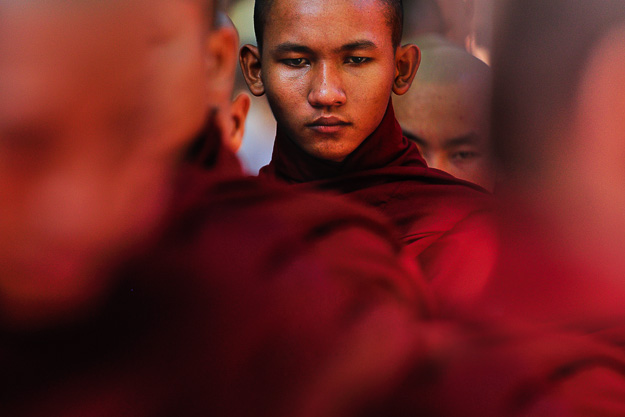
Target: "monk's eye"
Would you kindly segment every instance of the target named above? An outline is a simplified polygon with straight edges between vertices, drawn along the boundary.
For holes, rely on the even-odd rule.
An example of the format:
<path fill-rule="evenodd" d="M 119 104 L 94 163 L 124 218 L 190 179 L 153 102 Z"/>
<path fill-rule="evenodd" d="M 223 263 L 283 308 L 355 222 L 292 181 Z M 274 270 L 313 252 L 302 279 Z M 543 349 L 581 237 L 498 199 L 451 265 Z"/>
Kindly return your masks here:
<path fill-rule="evenodd" d="M 284 64 L 288 66 L 298 68 L 306 66 L 309 64 L 308 60 L 304 58 L 293 58 L 289 59 L 285 59 L 281 61 Z"/>
<path fill-rule="evenodd" d="M 473 151 L 459 151 L 451 154 L 451 159 L 457 162 L 468 162 L 468 161 L 476 159 L 480 157 L 480 153 Z"/>
<path fill-rule="evenodd" d="M 348 57 L 345 62 L 348 64 L 353 64 L 358 65 L 363 64 L 371 60 L 369 59 L 371 58 L 355 56 L 350 56 L 352 57 Z"/>

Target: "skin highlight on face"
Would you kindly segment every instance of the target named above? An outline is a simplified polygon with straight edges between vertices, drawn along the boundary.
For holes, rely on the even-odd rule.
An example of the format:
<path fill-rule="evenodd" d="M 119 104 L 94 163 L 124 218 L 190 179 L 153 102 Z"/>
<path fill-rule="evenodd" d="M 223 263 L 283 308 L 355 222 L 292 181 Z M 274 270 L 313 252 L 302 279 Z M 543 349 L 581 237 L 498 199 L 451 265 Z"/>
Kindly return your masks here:
<path fill-rule="evenodd" d="M 413 46 L 394 48 L 385 5 L 377 0 L 362 0 L 345 2 L 302 0 L 291 1 L 275 0 L 271 7 L 263 37 L 262 57 L 257 47 L 246 45 L 241 51 L 242 66 L 250 90 L 256 95 L 266 94 L 279 127 L 299 146 L 311 156 L 340 163 L 376 130 L 386 111 L 392 92 L 402 94 L 412 81 L 418 65 L 419 50 Z"/>

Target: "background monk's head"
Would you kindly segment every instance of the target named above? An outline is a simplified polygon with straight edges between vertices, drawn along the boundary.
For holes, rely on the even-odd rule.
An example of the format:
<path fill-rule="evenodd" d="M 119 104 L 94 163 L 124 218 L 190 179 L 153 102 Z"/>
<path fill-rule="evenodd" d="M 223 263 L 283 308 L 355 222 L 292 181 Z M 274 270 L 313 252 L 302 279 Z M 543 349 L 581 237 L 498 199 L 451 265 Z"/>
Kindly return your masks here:
<path fill-rule="evenodd" d="M 421 44 L 422 59 L 419 71 L 411 88 L 405 95 L 394 97 L 396 116 L 406 136 L 415 141 L 429 166 L 446 171 L 455 176 L 478 184 L 490 190 L 494 188 L 495 181 L 491 158 L 490 129 L 491 72 L 488 66 L 462 49 L 448 43 L 430 43 Z"/>
<path fill-rule="evenodd" d="M 229 44 L 228 46 L 234 53 L 230 59 L 223 63 L 227 68 L 227 72 L 231 76 L 224 82 L 218 85 L 214 85 L 215 93 L 215 98 L 219 103 L 216 117 L 218 126 L 222 132 L 222 138 L 224 142 L 233 152 L 237 152 L 241 145 L 245 130 L 245 123 L 251 103 L 250 96 L 242 92 L 233 97 L 235 86 L 235 81 L 238 62 L 239 39 L 238 32 L 232 21 L 223 10 L 219 9 L 216 15 L 215 23 L 216 29 L 223 31 L 228 35 L 224 37 Z"/>
<path fill-rule="evenodd" d="M 402 19 L 401 0 L 351 0 L 338 2 L 334 0 L 257 0 L 255 8 L 255 26 L 259 47 L 245 45 L 240 54 L 242 69 L 251 92 L 258 96 L 266 94 L 280 129 L 306 152 L 318 158 L 340 162 L 358 147 L 379 125 L 387 109 L 392 92 L 403 94 L 410 87 L 418 66 L 420 51 L 414 46 L 400 46 Z"/>
<path fill-rule="evenodd" d="M 103 2 L 55 0 L 7 0 L 0 3 L 0 193 L 0 318 L 26 321 L 57 318 L 91 304 L 108 284 L 107 268 L 151 232 L 165 208 L 171 182 L 185 147 L 203 126 L 213 102 L 210 85 L 224 79 L 222 59 L 227 52 L 218 33 L 212 31 L 212 1 L 140 0 L 110 0 Z"/>
<path fill-rule="evenodd" d="M 474 11 L 474 0 L 403 0 L 405 15 L 405 31 L 404 35 L 412 38 L 428 34 L 437 34 L 445 38 L 451 42 L 463 48 L 468 47 L 468 39 L 471 31 L 471 27 Z"/>

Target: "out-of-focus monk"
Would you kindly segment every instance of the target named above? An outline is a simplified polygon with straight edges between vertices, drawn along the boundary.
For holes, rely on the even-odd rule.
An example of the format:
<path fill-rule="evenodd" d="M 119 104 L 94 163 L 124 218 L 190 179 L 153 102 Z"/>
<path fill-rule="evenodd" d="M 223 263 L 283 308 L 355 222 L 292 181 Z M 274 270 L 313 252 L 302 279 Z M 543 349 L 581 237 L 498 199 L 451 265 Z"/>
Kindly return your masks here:
<path fill-rule="evenodd" d="M 621 327 L 614 335 L 625 343 L 625 258 L 622 251 L 625 246 L 625 167 L 622 156 L 625 151 L 625 97 L 621 87 L 625 78 L 625 3 L 618 1 L 591 3 L 578 0 L 561 0 L 547 3 L 538 1 L 513 1 L 506 10 L 505 24 L 499 32 L 495 63 L 494 122 L 496 143 L 511 181 L 509 210 L 504 219 L 505 244 L 500 267 L 484 297 L 477 302 L 479 306 L 494 310 L 499 315 L 510 315 L 548 324 L 598 331 Z"/>
<path fill-rule="evenodd" d="M 437 291 L 448 305 L 454 305 L 480 287 L 490 271 L 495 253 L 495 245 L 485 212 L 490 204 L 489 196 L 481 188 L 427 167 L 416 146 L 403 135 L 394 113 L 391 94 L 404 95 L 410 87 L 419 63 L 420 53 L 415 45 L 400 46 L 403 10 L 400 1 L 352 0 L 345 2 L 301 0 L 256 0 L 255 20 L 258 46 L 246 45 L 241 49 L 241 63 L 250 91 L 255 95 L 266 94 L 278 124 L 272 162 L 260 171 L 260 177 L 273 178 L 294 185 L 339 193 L 375 208 L 391 219 L 398 228 L 404 242 L 418 259 Z"/>
<path fill-rule="evenodd" d="M 490 132 L 491 70 L 487 65 L 464 50 L 447 42 L 437 42 L 425 40 L 420 46 L 422 53 L 421 65 L 411 89 L 404 95 L 393 97 L 397 118 L 405 135 L 410 139 L 416 142 L 424 158 L 430 167 L 445 171 L 457 177 L 480 185 L 490 191 L 494 190 L 496 179 L 491 149 Z"/>
<path fill-rule="evenodd" d="M 403 257 L 386 224 L 364 209 L 325 196 L 297 194 L 294 190 L 244 178 L 233 154 L 214 131 L 213 110 L 219 103 L 212 89 L 231 79 L 227 63 L 233 60 L 232 29 L 213 30 L 214 10 L 212 1 L 144 0 L 112 0 L 97 2 L 54 0 L 8 0 L 0 3 L 0 306 L 0 415 L 7 416 L 294 416 L 308 405 L 327 410 L 359 404 L 393 381 L 414 344 L 412 320 L 429 315 L 426 292 L 416 287 L 417 275 Z M 184 162 L 190 145 L 208 130 L 214 132 L 203 139 L 207 151 L 201 167 Z M 349 387 L 349 394 L 323 391 L 341 358 L 364 358 L 335 376 L 334 387 Z"/>

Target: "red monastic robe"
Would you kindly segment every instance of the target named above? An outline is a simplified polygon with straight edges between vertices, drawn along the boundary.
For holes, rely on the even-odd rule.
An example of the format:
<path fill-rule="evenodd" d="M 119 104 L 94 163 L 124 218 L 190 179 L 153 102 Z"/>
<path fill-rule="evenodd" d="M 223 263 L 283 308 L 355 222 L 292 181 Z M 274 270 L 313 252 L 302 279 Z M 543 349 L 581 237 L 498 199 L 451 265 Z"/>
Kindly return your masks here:
<path fill-rule="evenodd" d="M 404 136 L 394 114 L 391 102 L 386 113 L 375 132 L 340 164 L 318 159 L 307 154 L 285 135 L 279 125 L 271 163 L 260 170 L 260 177 L 273 178 L 299 187 L 311 188 L 338 193 L 375 208 L 392 220 L 400 232 L 401 238 L 412 254 L 417 257 L 426 275 L 445 303 L 450 305 L 460 303 L 479 292 L 483 283 L 490 273 L 495 257 L 496 241 L 489 214 L 491 203 L 491 196 L 479 186 L 455 178 L 441 171 L 428 168 L 416 145 Z"/>
<path fill-rule="evenodd" d="M 402 325 L 430 315 L 430 302 L 425 290 L 417 285 L 417 271 L 402 253 L 390 227 L 374 212 L 328 196 L 301 193 L 284 186 L 243 177 L 235 157 L 222 147 L 216 137 L 208 137 L 202 157 L 203 167 L 186 166 L 180 170 L 168 214 L 150 242 L 119 264 L 111 292 L 93 312 L 65 325 L 31 331 L 0 326 L 0 416 L 15 417 L 74 417 L 292 416 L 310 409 L 328 411 L 377 395 L 379 388 L 394 380 L 413 345 L 412 327 Z M 326 389 L 329 385 L 350 387 L 349 398 Z M 346 363 L 343 358 L 357 361 L 337 375 L 334 370 Z"/>
<path fill-rule="evenodd" d="M 597 265 L 598 260 L 569 253 L 564 238 L 545 217 L 517 197 L 507 199 L 499 219 L 501 234 L 499 259 L 491 277 L 480 294 L 473 302 L 473 308 L 488 315 L 517 319 L 557 328 L 576 329 L 583 332 L 600 333 L 625 347 L 625 282 L 613 272 L 611 276 L 602 275 L 603 265 Z"/>
<path fill-rule="evenodd" d="M 541 416 L 622 415 L 624 359 L 618 350 L 572 336 L 543 335 L 505 327 L 505 332 L 463 320 L 446 322 L 433 319 L 428 298 L 384 223 L 367 211 L 335 198 L 304 193 L 242 177 L 233 157 L 216 144 L 201 162 L 208 168 L 188 167 L 181 171 L 168 215 L 152 241 L 119 265 L 114 287 L 95 311 L 66 325 L 32 331 L 0 327 L 0 415 L 15 417 L 103 417 L 276 416 L 280 417 L 451 416 Z"/>
<path fill-rule="evenodd" d="M 574 417 L 625 416 L 625 355 L 623 350 L 590 335 L 563 332 L 506 322 L 483 324 L 462 319 L 445 324 L 435 324 L 424 332 L 429 338 L 427 344 L 429 351 L 408 366 L 402 383 L 393 387 L 385 401 L 371 407 L 358 417 L 371 417 L 383 415 L 387 417 L 421 416 L 440 417 Z"/>

